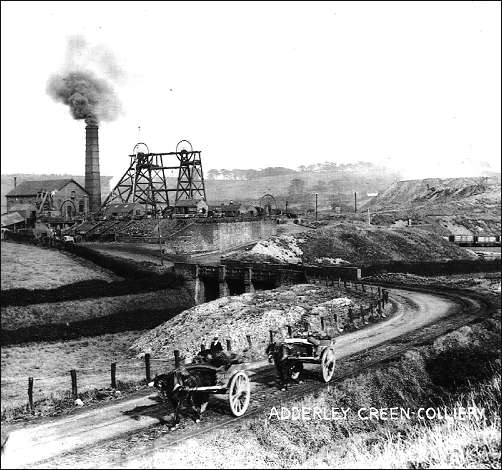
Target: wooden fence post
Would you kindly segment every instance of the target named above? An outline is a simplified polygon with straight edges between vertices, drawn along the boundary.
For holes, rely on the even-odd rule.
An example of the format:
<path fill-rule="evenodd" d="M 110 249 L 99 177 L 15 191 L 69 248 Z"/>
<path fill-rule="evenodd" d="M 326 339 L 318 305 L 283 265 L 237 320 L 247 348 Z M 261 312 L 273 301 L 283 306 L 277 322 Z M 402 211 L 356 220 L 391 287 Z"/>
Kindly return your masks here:
<path fill-rule="evenodd" d="M 180 358 L 180 351 L 178 350 L 174 350 L 175 366 L 175 368 L 179 368 L 181 363 Z"/>
<path fill-rule="evenodd" d="M 227 351 L 231 351 L 231 340 L 229 339 L 226 340 L 226 345 Z"/>
<path fill-rule="evenodd" d="M 274 341 L 274 332 L 273 330 L 269 330 L 270 342 L 271 343 L 275 342 Z"/>
<path fill-rule="evenodd" d="M 150 358 L 150 354 L 148 353 L 146 353 L 144 357 L 145 361 L 145 369 L 146 381 L 149 382 L 151 381 L 151 377 Z"/>
<path fill-rule="evenodd" d="M 116 363 L 111 363 L 111 388 L 116 389 Z"/>
<path fill-rule="evenodd" d="M 325 317 L 320 317 L 321 325 L 321 330 L 324 331 L 325 331 Z"/>
<path fill-rule="evenodd" d="M 246 338 L 250 349 L 252 346 L 252 340 L 250 335 L 248 335 L 250 334 L 246 335 Z"/>
<path fill-rule="evenodd" d="M 292 336 L 292 327 L 291 325 L 287 325 L 287 327 L 288 337 L 291 338 Z"/>
<path fill-rule="evenodd" d="M 34 381 L 33 377 L 29 377 L 28 382 L 28 395 L 29 407 L 32 412 L 34 408 L 33 397 L 33 385 Z"/>
<path fill-rule="evenodd" d="M 77 374 L 75 369 L 73 369 L 70 371 L 72 386 L 72 396 L 75 400 L 76 399 L 78 398 L 77 381 Z"/>

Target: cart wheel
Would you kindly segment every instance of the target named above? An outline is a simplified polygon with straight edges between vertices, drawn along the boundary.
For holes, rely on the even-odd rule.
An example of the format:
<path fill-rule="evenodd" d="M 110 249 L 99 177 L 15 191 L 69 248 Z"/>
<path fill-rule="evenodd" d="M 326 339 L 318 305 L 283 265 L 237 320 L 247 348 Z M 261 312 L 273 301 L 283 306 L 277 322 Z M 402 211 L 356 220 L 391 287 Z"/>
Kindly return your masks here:
<path fill-rule="evenodd" d="M 238 417 L 243 415 L 246 411 L 249 405 L 250 399 L 250 382 L 246 373 L 242 371 L 239 371 L 232 376 L 228 389 L 228 398 L 231 411 L 233 415 Z"/>
<path fill-rule="evenodd" d="M 332 378 L 334 373 L 335 367 L 335 353 L 333 347 L 328 347 L 322 352 L 321 359 L 321 366 L 322 376 L 325 383 L 329 382 Z"/>

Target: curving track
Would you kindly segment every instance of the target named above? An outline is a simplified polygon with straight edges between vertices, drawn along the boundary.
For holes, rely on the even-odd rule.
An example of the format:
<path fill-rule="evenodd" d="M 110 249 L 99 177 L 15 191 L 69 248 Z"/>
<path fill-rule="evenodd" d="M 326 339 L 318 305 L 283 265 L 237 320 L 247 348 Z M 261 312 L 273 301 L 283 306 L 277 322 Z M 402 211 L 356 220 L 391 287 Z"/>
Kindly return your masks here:
<path fill-rule="evenodd" d="M 156 447 L 165 447 L 196 436 L 259 414 L 272 406 L 316 390 L 324 386 L 317 379 L 315 369 L 311 371 L 312 377 L 302 384 L 281 393 L 274 386 L 274 373 L 271 367 L 262 362 L 254 365 L 252 374 L 252 405 L 243 418 L 232 418 L 226 409 L 226 404 L 215 397 L 201 424 L 196 425 L 185 419 L 181 427 L 174 432 L 166 434 L 166 426 L 158 426 L 166 417 L 166 408 L 156 401 L 156 394 L 139 396 L 92 409 L 86 409 L 69 416 L 48 420 L 42 424 L 13 428 L 2 459 L 2 468 L 14 468 L 39 466 L 43 468 L 71 466 L 77 462 L 83 466 L 104 465 L 100 457 L 106 454 L 113 462 L 142 454 L 148 455 L 152 447 L 152 440 L 158 440 Z M 390 357 L 400 354 L 417 343 L 469 322 L 487 310 L 487 304 L 473 293 L 448 293 L 423 289 L 391 288 L 390 298 L 394 306 L 394 314 L 387 320 L 344 335 L 336 340 L 337 359 L 343 362 L 350 359 L 353 363 L 348 371 L 334 376 L 336 381 Z M 376 348 L 383 348 L 376 360 L 364 361 L 364 354 Z M 445 328 L 436 328 L 432 336 L 429 330 L 447 316 L 450 322 Z"/>

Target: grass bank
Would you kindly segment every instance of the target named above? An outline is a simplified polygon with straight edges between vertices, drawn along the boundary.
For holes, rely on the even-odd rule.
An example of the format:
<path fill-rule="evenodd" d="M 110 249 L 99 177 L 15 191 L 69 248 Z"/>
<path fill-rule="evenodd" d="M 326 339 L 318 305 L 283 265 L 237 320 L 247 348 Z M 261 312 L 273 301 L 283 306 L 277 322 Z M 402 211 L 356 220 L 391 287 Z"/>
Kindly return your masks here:
<path fill-rule="evenodd" d="M 20 343 L 31 341 L 47 341 L 97 335 L 105 333 L 113 333 L 122 331 L 152 328 L 160 324 L 193 305 L 193 301 L 188 291 L 182 287 L 177 289 L 165 289 L 147 293 L 128 295 L 37 304 L 24 306 L 6 306 L 1 309 L 2 314 L 1 323 L 2 327 L 1 340 L 1 345 Z"/>
<path fill-rule="evenodd" d="M 435 340 L 433 344 L 410 350 L 402 358 L 327 388 L 321 392 L 283 405 L 289 409 L 305 407 L 311 409 L 330 410 L 334 408 L 350 408 L 346 420 L 279 420 L 271 413 L 264 419 L 254 419 L 240 425 L 197 440 L 192 440 L 174 449 L 154 452 L 150 456 L 128 462 L 131 468 L 160 467 L 197 467 L 208 465 L 217 468 L 269 467 L 346 468 L 500 468 L 500 407 L 501 399 L 500 310 L 495 317 L 454 331 Z M 475 406 L 484 412 L 471 419 L 421 419 L 416 411 L 422 408 L 457 410 Z M 362 420 L 357 410 L 370 407 L 380 409 L 401 408 L 415 413 L 392 420 L 374 419 Z"/>

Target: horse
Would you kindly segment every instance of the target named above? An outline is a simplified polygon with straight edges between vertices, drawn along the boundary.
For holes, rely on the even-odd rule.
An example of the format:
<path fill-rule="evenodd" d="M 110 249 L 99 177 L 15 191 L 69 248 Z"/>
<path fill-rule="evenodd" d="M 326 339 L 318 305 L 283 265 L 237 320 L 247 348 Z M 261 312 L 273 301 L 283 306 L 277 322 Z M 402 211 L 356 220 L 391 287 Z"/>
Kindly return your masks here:
<path fill-rule="evenodd" d="M 292 381 L 295 383 L 300 383 L 299 379 L 303 366 L 301 362 L 295 361 L 291 361 L 289 358 L 289 353 L 291 352 L 291 348 L 287 344 L 272 342 L 267 346 L 266 353 L 270 363 L 274 362 L 276 369 L 279 386 L 282 391 L 286 391 L 288 382 Z"/>
<path fill-rule="evenodd" d="M 176 428 L 180 422 L 180 411 L 184 408 L 186 413 L 197 423 L 200 422 L 202 415 L 206 408 L 209 400 L 209 393 L 205 392 L 192 391 L 188 391 L 183 387 L 194 387 L 214 385 L 215 378 L 213 371 L 195 370 L 188 371 L 183 366 L 168 373 L 157 375 L 148 385 L 157 389 L 161 398 L 168 401 L 174 409 L 174 421 L 170 429 Z"/>

